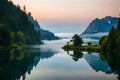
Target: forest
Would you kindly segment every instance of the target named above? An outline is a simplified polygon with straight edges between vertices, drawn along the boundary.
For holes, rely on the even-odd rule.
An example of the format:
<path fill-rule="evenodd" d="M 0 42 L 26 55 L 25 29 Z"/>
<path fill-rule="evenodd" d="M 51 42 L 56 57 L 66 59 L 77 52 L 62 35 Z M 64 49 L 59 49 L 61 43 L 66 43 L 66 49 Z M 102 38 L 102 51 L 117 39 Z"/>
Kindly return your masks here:
<path fill-rule="evenodd" d="M 22 10 L 21 7 L 18 5 L 14 5 L 12 1 L 4 0 L 0 0 L 0 7 L 1 5 L 0 10 L 0 46 L 4 46 L 19 45 L 30 45 L 41 44 L 41 32 L 39 31 L 37 31 L 33 28 L 35 27 L 33 23 L 30 21 L 28 19 L 26 11 L 26 7 L 24 6 Z"/>

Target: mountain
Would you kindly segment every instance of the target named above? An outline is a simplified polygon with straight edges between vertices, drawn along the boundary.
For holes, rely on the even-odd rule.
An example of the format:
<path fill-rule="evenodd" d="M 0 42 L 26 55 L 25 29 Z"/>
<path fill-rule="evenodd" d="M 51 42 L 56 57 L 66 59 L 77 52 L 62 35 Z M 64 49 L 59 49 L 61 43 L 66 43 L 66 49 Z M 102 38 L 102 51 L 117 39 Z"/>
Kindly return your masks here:
<path fill-rule="evenodd" d="M 98 33 L 96 34 L 101 33 L 108 33 L 112 27 L 113 25 L 116 29 L 116 27 L 118 23 L 118 21 L 119 19 L 115 17 L 107 16 L 105 18 L 99 19 L 97 18 L 91 22 L 87 28 L 81 35 L 81 36 L 91 34 L 89 35 L 93 34 L 95 34 Z"/>
<path fill-rule="evenodd" d="M 41 39 L 44 40 L 56 40 L 60 38 L 56 36 L 55 37 L 54 33 L 51 32 L 47 30 L 41 29 Z"/>

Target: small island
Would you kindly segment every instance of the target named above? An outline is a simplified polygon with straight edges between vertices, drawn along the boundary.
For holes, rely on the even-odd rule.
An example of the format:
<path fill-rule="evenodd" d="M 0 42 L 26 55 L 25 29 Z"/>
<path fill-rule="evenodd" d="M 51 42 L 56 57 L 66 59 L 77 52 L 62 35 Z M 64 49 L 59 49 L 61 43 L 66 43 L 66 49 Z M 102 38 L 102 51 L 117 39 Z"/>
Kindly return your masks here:
<path fill-rule="evenodd" d="M 95 52 L 99 52 L 100 50 L 100 46 L 98 45 L 94 45 L 90 42 L 88 42 L 88 44 L 83 45 L 83 41 L 82 38 L 78 37 L 80 36 L 76 34 L 71 38 L 73 39 L 69 41 L 71 42 L 67 42 L 67 46 L 66 44 L 63 48 L 65 51 L 69 51 L 67 50 L 72 51 L 77 50 L 84 51 Z M 69 43 L 73 43 L 74 44 L 69 44 Z"/>

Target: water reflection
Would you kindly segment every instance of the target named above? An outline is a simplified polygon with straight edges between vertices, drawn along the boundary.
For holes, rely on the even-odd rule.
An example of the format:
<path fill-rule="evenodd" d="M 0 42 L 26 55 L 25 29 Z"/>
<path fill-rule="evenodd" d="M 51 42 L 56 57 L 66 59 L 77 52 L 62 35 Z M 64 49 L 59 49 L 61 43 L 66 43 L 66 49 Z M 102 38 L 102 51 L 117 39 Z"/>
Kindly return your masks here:
<path fill-rule="evenodd" d="M 93 69 L 97 72 L 101 71 L 107 74 L 109 74 L 113 73 L 112 69 L 111 69 L 106 61 L 101 60 L 100 56 L 98 55 L 100 54 L 94 53 L 90 54 L 84 54 L 84 56 L 83 57 L 92 68 Z"/>
<path fill-rule="evenodd" d="M 120 80 L 120 53 L 118 52 L 119 53 L 109 52 L 106 53 L 104 52 L 100 54 L 100 55 L 105 62 L 106 60 L 113 71 L 113 73 L 117 75 L 118 77 L 117 76 L 118 80 Z"/>
<path fill-rule="evenodd" d="M 81 57 L 82 59 L 83 53 L 82 52 L 78 50 L 74 50 L 73 53 L 74 54 L 70 54 L 68 50 L 67 53 L 67 54 L 71 56 L 74 61 L 78 61 Z"/>
<path fill-rule="evenodd" d="M 118 78 L 117 76 L 118 80 L 120 80 L 120 54 L 118 53 L 109 53 L 111 52 L 107 53 L 103 52 L 105 53 L 95 53 L 83 52 L 75 50 L 71 53 L 69 52 L 71 51 L 67 51 L 67 54 L 71 56 L 74 61 L 78 61 L 80 58 L 84 58 L 86 61 L 91 67 L 91 68 L 97 72 L 104 72 L 106 74 L 113 74 L 118 76 Z"/>
<path fill-rule="evenodd" d="M 117 80 L 116 75 L 118 75 L 118 80 L 119 80 L 120 64 L 119 65 L 120 60 L 120 56 L 119 54 L 107 53 L 94 53 L 82 52 L 77 50 L 71 51 L 67 51 L 67 53 L 63 50 L 61 48 L 64 44 L 66 42 L 62 41 L 55 41 L 49 42 L 47 41 L 45 45 L 37 46 L 30 46 L 21 50 L 14 50 L 16 49 L 8 50 L 1 50 L 0 53 L 0 80 Z"/>
<path fill-rule="evenodd" d="M 53 55 L 54 57 L 55 52 L 51 51 L 52 50 L 48 50 L 44 51 L 40 49 L 42 48 L 38 47 L 36 49 L 35 45 L 34 47 L 32 46 L 28 46 L 22 49 L 16 50 L 18 49 L 10 49 L 4 50 L 0 50 L 0 79 L 5 80 L 25 80 L 26 76 L 26 74 L 31 74 L 31 71 L 34 69 L 32 68 L 37 66 L 37 65 L 41 60 L 51 58 Z"/>
<path fill-rule="evenodd" d="M 26 76 L 26 73 L 31 74 L 31 70 L 32 70 L 34 66 L 36 66 L 39 61 L 40 53 L 38 52 L 34 52 L 36 53 L 31 52 L 30 49 L 25 50 L 23 49 L 19 50 L 11 49 L 13 50 L 8 49 L 10 50 L 1 50 L 0 53 L 0 79 L 3 80 L 18 80 L 20 79 L 25 80 Z"/>

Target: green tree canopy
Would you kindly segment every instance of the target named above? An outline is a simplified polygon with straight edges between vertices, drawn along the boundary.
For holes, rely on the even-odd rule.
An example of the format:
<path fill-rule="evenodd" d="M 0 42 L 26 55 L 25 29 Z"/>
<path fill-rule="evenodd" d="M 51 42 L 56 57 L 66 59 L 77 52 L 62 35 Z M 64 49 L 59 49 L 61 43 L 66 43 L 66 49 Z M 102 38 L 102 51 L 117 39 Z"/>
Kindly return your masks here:
<path fill-rule="evenodd" d="M 112 27 L 108 35 L 109 36 L 105 36 L 100 39 L 99 44 L 101 47 L 102 51 L 106 51 L 111 53 L 115 53 L 115 54 L 120 52 L 120 19 L 119 19 L 117 28 L 115 30 L 114 27 Z"/>
<path fill-rule="evenodd" d="M 72 37 L 73 41 L 73 45 L 76 46 L 81 46 L 83 42 L 82 38 L 78 37 L 80 36 L 76 34 Z"/>

